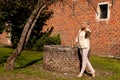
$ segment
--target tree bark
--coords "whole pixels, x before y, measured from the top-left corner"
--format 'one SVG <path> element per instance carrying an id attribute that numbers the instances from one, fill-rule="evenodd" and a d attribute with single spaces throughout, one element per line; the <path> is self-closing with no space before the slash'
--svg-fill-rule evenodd
<path id="1" fill-rule="evenodd" d="M 5 66 L 5 70 L 8 70 L 6 71 L 10 70 L 14 70 L 14 63 L 20 53 L 21 52 L 25 42 L 26 37 L 28 33 L 29 29 L 31 26 L 37 14 L 41 7 L 42 6 L 38 5 L 37 6 L 32 13 L 25 25 L 23 31 L 21 35 L 21 37 L 16 49 L 15 49 L 13 53 L 7 60 L 7 62 Z"/>
<path id="2" fill-rule="evenodd" d="M 23 31 L 21 35 L 21 37 L 16 49 L 14 51 L 11 55 L 12 56 L 8 57 L 7 62 L 5 66 L 5 70 L 7 71 L 12 70 L 14 70 L 14 63 L 17 58 L 20 54 L 25 44 L 26 43 L 27 43 L 30 36 L 32 30 L 41 12 L 45 7 L 50 5 L 57 1 L 60 1 L 58 0 L 39 0 L 37 6 L 36 7 L 29 18 L 24 27 Z"/>
<path id="3" fill-rule="evenodd" d="M 38 13 L 31 26 L 26 37 L 25 44 L 27 43 L 29 39 L 33 28 L 34 28 L 35 24 L 36 23 L 38 18 L 39 18 L 41 11 L 46 7 L 47 3 L 43 6 L 42 6 L 38 12 Z"/>

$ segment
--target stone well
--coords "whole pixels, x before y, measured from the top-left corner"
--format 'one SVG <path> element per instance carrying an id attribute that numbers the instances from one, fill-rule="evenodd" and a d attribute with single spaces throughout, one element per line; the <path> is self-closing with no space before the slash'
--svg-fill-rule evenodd
<path id="1" fill-rule="evenodd" d="M 80 70 L 80 58 L 78 52 L 78 48 L 72 48 L 68 46 L 56 45 L 46 45 L 44 46 L 44 50 L 43 65 L 44 69 L 50 70 L 50 71 L 65 72 L 79 72 Z"/>

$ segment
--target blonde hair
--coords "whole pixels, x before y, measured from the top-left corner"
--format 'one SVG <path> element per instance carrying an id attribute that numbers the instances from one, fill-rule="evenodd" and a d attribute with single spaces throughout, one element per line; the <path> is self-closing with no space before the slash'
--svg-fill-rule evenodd
<path id="1" fill-rule="evenodd" d="M 89 22 L 88 21 L 85 21 L 81 23 L 84 24 L 89 25 Z"/>
<path id="2" fill-rule="evenodd" d="M 85 30 L 89 25 L 90 24 L 86 21 L 81 23 L 84 25 L 81 26 L 81 30 Z"/>

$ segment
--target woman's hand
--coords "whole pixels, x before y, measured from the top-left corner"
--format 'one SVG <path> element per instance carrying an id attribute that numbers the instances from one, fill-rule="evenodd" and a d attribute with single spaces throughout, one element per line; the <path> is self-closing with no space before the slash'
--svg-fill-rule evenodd
<path id="1" fill-rule="evenodd" d="M 72 46 L 73 49 L 77 43 L 76 41 Z"/>
<path id="2" fill-rule="evenodd" d="M 72 48 L 74 48 L 74 45 L 72 45 Z"/>

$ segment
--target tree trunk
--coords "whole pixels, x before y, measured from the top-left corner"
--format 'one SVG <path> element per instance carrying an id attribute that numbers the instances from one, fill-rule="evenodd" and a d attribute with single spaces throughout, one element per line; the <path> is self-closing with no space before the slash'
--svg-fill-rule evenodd
<path id="1" fill-rule="evenodd" d="M 28 40 L 30 36 L 32 30 L 41 12 L 45 7 L 50 5 L 57 1 L 60 1 L 58 0 L 39 0 L 37 6 L 36 7 L 29 18 L 24 27 L 23 31 L 21 35 L 21 37 L 16 49 L 14 51 L 11 56 L 7 59 L 7 64 L 6 62 L 5 69 L 6 71 L 13 70 L 14 70 L 14 63 L 18 56 L 18 54 L 19 56 L 21 52 L 23 47 L 24 47 L 25 43 L 27 43 Z"/>
<path id="2" fill-rule="evenodd" d="M 14 63 L 16 59 L 22 50 L 23 47 L 25 42 L 26 37 L 28 33 L 29 29 L 34 21 L 35 18 L 41 7 L 42 6 L 38 5 L 37 6 L 34 10 L 26 23 L 26 25 L 25 25 L 22 33 L 21 36 L 20 40 L 17 46 L 17 47 L 13 53 L 7 60 L 7 62 L 5 66 L 5 70 L 8 70 L 6 71 L 10 70 L 14 70 Z"/>
<path id="3" fill-rule="evenodd" d="M 34 29 L 35 23 L 36 23 L 38 18 L 39 18 L 41 11 L 45 8 L 47 3 L 43 6 L 42 6 L 38 12 L 38 13 L 31 26 L 26 37 L 25 44 L 27 43 L 31 34 L 33 27 Z"/>

